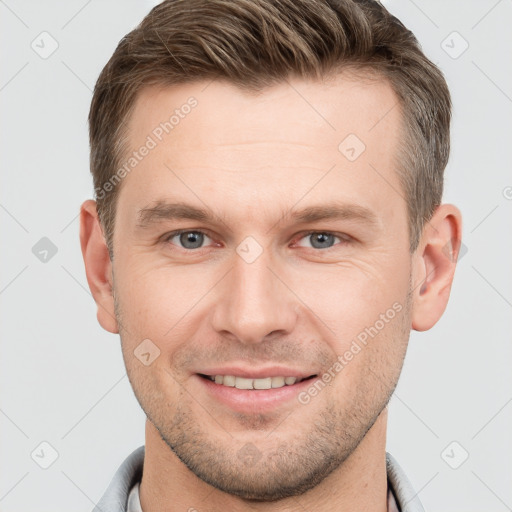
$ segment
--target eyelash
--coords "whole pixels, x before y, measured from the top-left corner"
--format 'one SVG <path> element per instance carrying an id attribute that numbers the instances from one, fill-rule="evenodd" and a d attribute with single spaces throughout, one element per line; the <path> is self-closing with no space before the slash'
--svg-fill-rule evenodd
<path id="1" fill-rule="evenodd" d="M 348 235 L 343 235 L 328 231 L 310 230 L 310 231 L 303 233 L 298 240 L 301 240 L 310 236 L 313 234 L 319 234 L 332 235 L 336 238 L 340 239 L 342 244 L 345 244 L 350 242 Z M 170 233 L 164 236 L 164 242 L 169 243 L 175 237 L 180 235 L 184 233 L 199 233 L 204 235 L 211 239 L 213 238 L 206 232 L 201 230 L 189 229 L 182 229 Z M 316 248 L 312 247 L 308 248 L 316 251 L 325 252 L 335 248 L 337 244 L 335 245 L 324 249 Z M 192 252 L 199 251 L 207 247 L 201 247 L 194 249 L 189 249 L 177 246 L 178 248 L 183 250 L 187 252 Z"/>

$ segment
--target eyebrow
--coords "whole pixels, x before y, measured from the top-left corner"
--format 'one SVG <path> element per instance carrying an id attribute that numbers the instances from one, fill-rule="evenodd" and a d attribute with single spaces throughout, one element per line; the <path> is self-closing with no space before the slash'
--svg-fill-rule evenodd
<path id="1" fill-rule="evenodd" d="M 324 205 L 311 206 L 298 210 L 292 209 L 282 215 L 281 219 L 286 217 L 291 219 L 298 223 L 311 223 L 324 220 L 354 220 L 371 226 L 375 226 L 379 224 L 377 215 L 371 210 L 360 205 L 347 203 L 339 203 L 335 202 Z M 180 219 L 189 220 L 194 220 L 202 222 L 210 221 L 220 218 L 214 215 L 208 210 L 185 203 L 180 202 L 172 203 L 160 200 L 155 203 L 154 206 L 148 206 L 139 210 L 137 226 L 142 229 L 146 229 L 153 225 L 165 220 L 176 220 Z"/>
<path id="2" fill-rule="evenodd" d="M 137 227 L 145 229 L 152 225 L 164 220 L 185 219 L 201 221 L 208 221 L 212 216 L 207 210 L 183 203 L 170 203 L 163 201 L 157 201 L 155 206 L 147 207 L 140 209 L 138 213 L 138 220 Z"/>

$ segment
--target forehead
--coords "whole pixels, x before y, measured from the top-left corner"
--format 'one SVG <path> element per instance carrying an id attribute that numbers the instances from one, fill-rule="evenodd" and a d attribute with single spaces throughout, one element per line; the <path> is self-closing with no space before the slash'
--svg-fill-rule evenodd
<path id="1" fill-rule="evenodd" d="M 324 140 L 326 146 L 334 144 L 350 130 L 366 142 L 370 143 L 392 125 L 398 125 L 400 118 L 400 103 L 388 81 L 374 73 L 365 75 L 362 70 L 357 73 L 346 71 L 321 82 L 290 78 L 284 82 L 256 91 L 243 90 L 226 81 L 199 82 L 166 87 L 145 87 L 138 94 L 128 123 L 131 147 L 135 147 L 142 137 L 153 132 L 167 122 L 171 124 L 172 138 L 181 143 L 226 143 L 229 136 L 233 143 L 251 142 L 257 137 L 272 137 L 275 142 L 310 139 L 313 145 Z M 172 143 L 169 127 L 163 134 L 166 143 Z M 201 118 L 199 123 L 181 122 L 188 117 L 194 119 Z"/>
<path id="2" fill-rule="evenodd" d="M 403 201 L 395 169 L 395 158 L 401 123 L 401 109 L 396 96 L 387 81 L 341 74 L 326 82 L 291 79 L 253 94 L 245 92 L 233 85 L 219 81 L 194 83 L 164 88 L 148 87 L 139 94 L 129 121 L 129 150 L 125 160 L 145 146 L 151 147 L 124 179 L 120 195 L 135 208 L 180 192 L 195 200 L 202 197 L 209 197 L 220 206 L 227 206 L 228 197 L 233 206 L 254 205 L 254 209 L 269 209 L 277 201 L 280 211 L 306 194 L 312 199 L 326 193 L 339 199 L 350 196 L 351 202 L 384 207 L 390 200 L 395 203 Z"/>

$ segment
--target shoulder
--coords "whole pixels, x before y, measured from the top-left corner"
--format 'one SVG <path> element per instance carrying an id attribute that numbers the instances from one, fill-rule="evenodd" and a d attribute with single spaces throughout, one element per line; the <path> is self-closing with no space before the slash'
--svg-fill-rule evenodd
<path id="1" fill-rule="evenodd" d="M 386 452 L 386 460 L 387 478 L 401 512 L 425 512 L 423 507 L 415 491 L 405 473 L 396 460 L 390 453 Z"/>
<path id="2" fill-rule="evenodd" d="M 110 512 L 125 512 L 130 491 L 135 484 L 141 480 L 142 474 L 145 450 L 145 446 L 140 446 L 129 455 L 123 462 L 114 475 L 107 489 L 92 512 L 103 512 L 108 510 Z"/>

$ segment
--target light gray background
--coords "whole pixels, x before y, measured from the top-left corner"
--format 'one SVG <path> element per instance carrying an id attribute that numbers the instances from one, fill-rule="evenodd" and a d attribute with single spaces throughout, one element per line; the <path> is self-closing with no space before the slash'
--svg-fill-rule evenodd
<path id="1" fill-rule="evenodd" d="M 0 0 L 1 40 L 1 156 L 0 217 L 2 232 L 0 278 L 0 325 L 2 337 L 0 380 L 1 475 L 0 510 L 4 512 L 48 511 L 89 511 L 102 494 L 120 463 L 132 450 L 144 442 L 144 416 L 136 401 L 124 370 L 118 336 L 103 331 L 96 319 L 96 308 L 87 285 L 78 238 L 80 202 L 92 196 L 93 189 L 88 167 L 87 117 L 92 89 L 99 73 L 122 36 L 134 27 L 156 2 L 80 0 L 47 2 Z M 400 382 L 391 402 L 387 448 L 405 469 L 427 511 L 463 512 L 484 510 L 494 512 L 512 510 L 512 387 L 510 331 L 512 326 L 511 245 L 512 221 L 511 125 L 512 121 L 512 2 L 508 0 L 453 1 L 388 0 L 385 5 L 416 34 L 428 56 L 441 67 L 448 80 L 454 103 L 451 158 L 446 173 L 445 201 L 457 204 L 463 210 L 465 255 L 460 259 L 449 305 L 441 321 L 428 333 L 413 333 Z M 33 40 L 42 47 L 40 32 L 47 31 L 58 43 L 58 49 L 44 60 L 30 47 Z M 31 248 L 44 236 L 56 245 L 58 252 L 45 263 L 36 258 Z M 40 442 L 49 442 L 59 454 L 49 469 L 42 469 L 31 456 L 40 463 L 50 462 L 51 451 Z M 449 467 L 460 463 L 466 450 L 470 456 L 457 470 Z M 466 40 L 469 48 L 456 59 Z"/>

